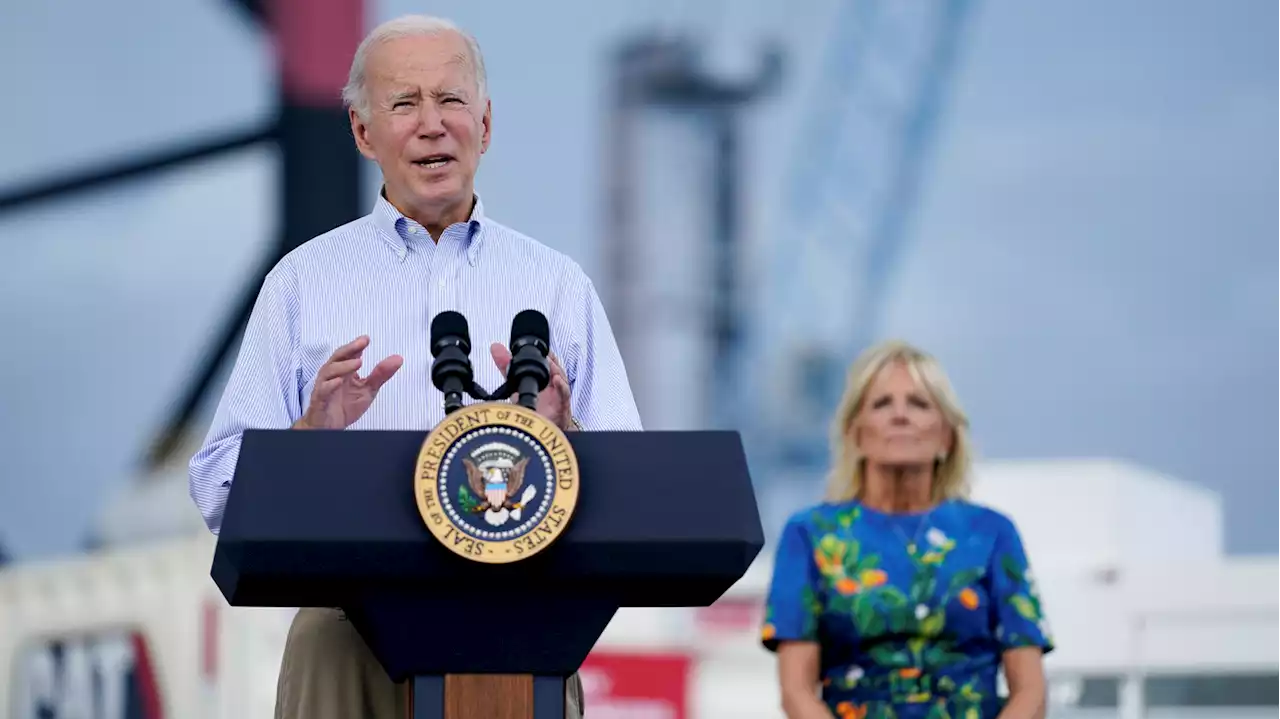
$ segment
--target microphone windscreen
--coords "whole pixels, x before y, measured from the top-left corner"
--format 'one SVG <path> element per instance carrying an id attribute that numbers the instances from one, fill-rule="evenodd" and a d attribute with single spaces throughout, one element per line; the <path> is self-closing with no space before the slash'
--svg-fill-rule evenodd
<path id="1" fill-rule="evenodd" d="M 455 311 L 445 311 L 438 314 L 433 318 L 430 329 L 430 341 L 433 348 L 441 339 L 451 336 L 459 336 L 469 345 L 470 341 L 468 323 L 463 315 Z"/>
<path id="2" fill-rule="evenodd" d="M 528 309 L 517 314 L 512 323 L 509 346 L 513 346 L 518 338 L 532 336 L 540 340 L 545 344 L 549 345 L 550 339 L 550 333 L 548 321 L 544 315 L 536 310 Z"/>

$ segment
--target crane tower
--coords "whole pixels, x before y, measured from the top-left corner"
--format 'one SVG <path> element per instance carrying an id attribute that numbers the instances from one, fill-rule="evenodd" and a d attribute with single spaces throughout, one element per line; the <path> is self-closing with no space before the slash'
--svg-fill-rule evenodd
<path id="1" fill-rule="evenodd" d="M 737 269 L 741 259 L 738 198 L 740 181 L 738 123 L 742 110 L 775 85 L 781 71 L 781 55 L 767 50 L 757 74 L 740 80 L 714 76 L 701 66 L 695 42 L 686 36 L 642 35 L 623 44 L 615 57 L 609 121 L 607 223 L 606 247 L 610 280 L 606 297 L 608 313 L 646 429 L 688 429 L 731 425 L 736 414 L 726 398 L 733 398 L 744 332 L 743 298 Z"/>

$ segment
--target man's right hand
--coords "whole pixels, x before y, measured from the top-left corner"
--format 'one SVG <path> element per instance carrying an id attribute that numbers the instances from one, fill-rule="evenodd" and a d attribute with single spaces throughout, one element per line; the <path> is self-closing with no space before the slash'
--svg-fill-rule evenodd
<path id="1" fill-rule="evenodd" d="M 307 429 L 344 429 L 354 423 L 368 410 L 380 389 L 402 366 L 403 358 L 398 355 L 391 355 L 376 365 L 367 377 L 361 378 L 357 372 L 362 364 L 361 354 L 369 344 L 369 336 L 362 336 L 336 350 L 330 358 L 318 371 L 308 408 L 304 416 L 294 424 L 294 428 Z"/>

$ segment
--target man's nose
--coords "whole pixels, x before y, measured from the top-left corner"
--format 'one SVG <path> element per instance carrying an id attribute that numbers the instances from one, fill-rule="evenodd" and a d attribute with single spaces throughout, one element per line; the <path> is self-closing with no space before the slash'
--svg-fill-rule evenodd
<path id="1" fill-rule="evenodd" d="M 442 115 L 437 108 L 428 103 L 424 105 L 419 117 L 419 126 L 418 131 L 420 136 L 428 138 L 433 138 L 441 136 L 446 132 L 442 120 Z"/>

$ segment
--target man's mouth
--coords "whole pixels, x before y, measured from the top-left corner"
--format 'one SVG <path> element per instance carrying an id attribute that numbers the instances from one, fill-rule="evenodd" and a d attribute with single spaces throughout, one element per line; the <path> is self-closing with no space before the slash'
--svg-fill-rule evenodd
<path id="1" fill-rule="evenodd" d="M 437 154 L 424 157 L 413 162 L 413 164 L 429 169 L 438 169 L 443 167 L 454 160 L 453 156 L 442 154 Z"/>

